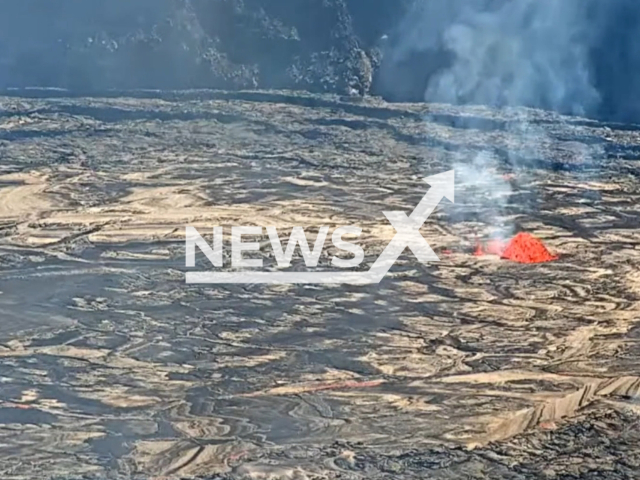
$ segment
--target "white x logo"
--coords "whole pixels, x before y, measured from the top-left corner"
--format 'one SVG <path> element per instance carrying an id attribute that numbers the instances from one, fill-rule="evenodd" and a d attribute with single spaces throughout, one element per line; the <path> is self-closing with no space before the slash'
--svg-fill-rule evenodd
<path id="1" fill-rule="evenodd" d="M 420 233 L 419 230 L 429 216 L 433 212 L 443 196 L 454 201 L 454 170 L 442 174 L 434 175 L 424 180 L 431 185 L 430 190 L 421 200 L 409 217 L 402 211 L 383 212 L 397 232 L 393 238 L 371 268 L 368 273 L 376 278 L 382 278 L 407 246 L 421 263 L 426 263 L 430 261 L 439 261 L 438 257 Z"/>
<path id="2" fill-rule="evenodd" d="M 383 254 L 389 250 L 401 254 L 407 246 L 421 263 L 426 263 L 430 261 L 436 261 L 440 260 L 421 234 L 419 230 L 424 222 L 417 221 L 407 216 L 404 212 L 398 211 L 384 212 L 385 215 L 397 232 L 392 240 Z M 397 256 L 394 257 L 393 262 Z"/>

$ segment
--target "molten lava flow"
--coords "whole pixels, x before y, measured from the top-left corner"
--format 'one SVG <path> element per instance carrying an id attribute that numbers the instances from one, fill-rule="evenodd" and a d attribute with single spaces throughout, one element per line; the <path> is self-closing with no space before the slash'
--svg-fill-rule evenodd
<path id="1" fill-rule="evenodd" d="M 537 263 L 548 262 L 559 258 L 551 254 L 540 240 L 527 233 L 518 233 L 508 244 L 502 253 L 501 258 L 510 260 L 521 263 Z"/>

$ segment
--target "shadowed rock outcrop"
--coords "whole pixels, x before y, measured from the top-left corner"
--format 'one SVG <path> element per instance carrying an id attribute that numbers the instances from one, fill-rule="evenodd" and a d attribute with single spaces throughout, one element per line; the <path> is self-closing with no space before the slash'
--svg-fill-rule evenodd
<path id="1" fill-rule="evenodd" d="M 1 21 L 0 52 L 3 71 L 0 82 L 4 86 L 40 86 L 90 90 L 116 88 L 178 89 L 183 88 L 295 88 L 307 90 L 365 94 L 370 90 L 377 56 L 372 49 L 380 36 L 402 16 L 402 3 L 383 0 L 372 2 L 333 0 L 268 1 L 262 0 L 176 0 L 82 3 L 71 0 L 58 1 L 55 8 L 41 0 L 32 0 L 20 5 L 8 7 Z"/>
<path id="2" fill-rule="evenodd" d="M 522 0 L 150 0 L 82 2 L 78 0 L 27 0 L 3 4 L 0 21 L 0 87 L 30 86 L 61 87 L 77 90 L 214 88 L 219 89 L 292 89 L 343 94 L 375 94 L 394 101 L 423 101 L 500 106 L 521 105 L 633 122 L 640 110 L 640 87 L 636 80 L 640 7 L 631 0 L 569 0 L 565 2 Z"/>

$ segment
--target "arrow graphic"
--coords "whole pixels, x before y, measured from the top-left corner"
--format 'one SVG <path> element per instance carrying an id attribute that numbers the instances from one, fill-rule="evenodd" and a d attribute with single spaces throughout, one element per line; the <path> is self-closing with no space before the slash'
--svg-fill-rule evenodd
<path id="1" fill-rule="evenodd" d="M 382 212 L 396 230 L 396 234 L 372 266 L 367 272 L 210 272 L 186 272 L 186 282 L 190 284 L 197 283 L 220 284 L 224 283 L 276 284 L 375 284 L 381 281 L 404 250 L 408 247 L 420 262 L 439 261 L 439 259 L 419 231 L 422 226 L 444 197 L 453 203 L 455 186 L 454 170 L 423 178 L 431 187 L 408 217 L 403 211 L 392 211 Z"/>
<path id="2" fill-rule="evenodd" d="M 419 230 L 444 197 L 454 203 L 454 169 L 443 173 L 425 178 L 424 181 L 431 186 L 409 217 L 402 211 L 383 212 L 394 227 L 397 233 L 367 273 L 373 277 L 377 282 L 381 281 L 405 248 L 409 248 L 421 263 L 440 260 L 419 232 Z"/>

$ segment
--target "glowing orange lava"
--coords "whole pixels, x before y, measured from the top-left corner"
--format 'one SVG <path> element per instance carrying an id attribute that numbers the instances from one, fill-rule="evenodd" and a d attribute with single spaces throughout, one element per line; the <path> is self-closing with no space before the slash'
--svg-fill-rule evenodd
<path id="1" fill-rule="evenodd" d="M 520 263 L 541 263 L 556 260 L 558 257 L 551 254 L 540 240 L 533 236 L 527 233 L 518 233 L 509 243 L 502 253 L 501 258 L 506 259 Z"/>
<path id="2" fill-rule="evenodd" d="M 556 260 L 558 257 L 551 254 L 540 240 L 533 236 L 527 233 L 519 233 L 508 242 L 498 240 L 492 240 L 484 244 L 477 241 L 474 255 L 478 256 L 489 255 L 495 255 L 501 258 L 521 263 L 541 263 Z"/>

